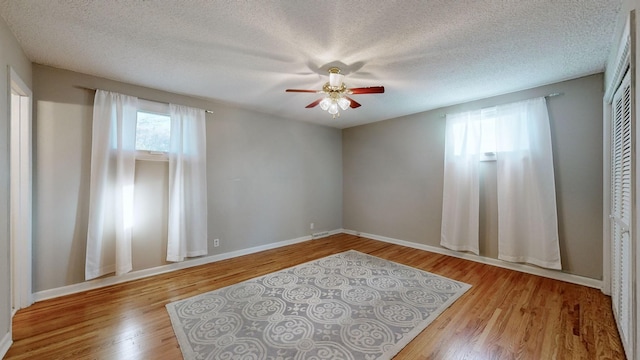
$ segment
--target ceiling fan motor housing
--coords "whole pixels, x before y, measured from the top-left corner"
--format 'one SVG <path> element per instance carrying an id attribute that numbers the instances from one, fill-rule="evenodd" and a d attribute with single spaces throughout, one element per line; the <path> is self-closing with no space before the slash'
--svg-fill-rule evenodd
<path id="1" fill-rule="evenodd" d="M 333 67 L 328 70 L 329 74 L 329 85 L 333 88 L 340 88 L 342 85 L 344 88 L 343 81 L 344 77 L 345 76 L 340 73 L 340 69 L 336 67 Z"/>

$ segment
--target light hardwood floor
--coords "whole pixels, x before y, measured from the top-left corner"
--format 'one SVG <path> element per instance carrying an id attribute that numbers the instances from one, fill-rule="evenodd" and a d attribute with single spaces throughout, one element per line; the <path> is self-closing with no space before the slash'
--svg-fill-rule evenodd
<path id="1" fill-rule="evenodd" d="M 342 234 L 325 238 L 130 282 L 37 303 L 17 313 L 13 324 L 14 342 L 5 359 L 182 359 L 164 304 L 339 252 L 353 249 L 471 284 L 472 288 L 442 314 L 397 355 L 397 359 L 623 359 L 621 344 L 612 315 L 610 299 L 598 290 L 473 262 L 349 235 Z"/>

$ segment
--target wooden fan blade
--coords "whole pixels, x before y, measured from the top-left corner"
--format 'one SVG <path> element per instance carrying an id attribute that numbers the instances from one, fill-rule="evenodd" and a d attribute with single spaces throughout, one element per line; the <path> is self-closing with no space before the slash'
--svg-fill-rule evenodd
<path id="1" fill-rule="evenodd" d="M 361 106 L 362 105 L 351 98 L 347 96 L 343 96 L 350 101 L 350 107 L 352 108 L 356 108 Z"/>
<path id="2" fill-rule="evenodd" d="M 294 92 L 311 93 L 318 93 L 322 91 L 317 90 L 310 90 L 292 89 L 287 89 L 284 91 L 289 92 Z"/>
<path id="3" fill-rule="evenodd" d="M 320 98 L 306 106 L 305 108 L 312 108 L 318 105 L 323 99 L 324 98 Z"/>
<path id="4" fill-rule="evenodd" d="M 384 93 L 384 86 L 375 86 L 373 87 L 352 88 L 347 90 L 349 90 L 351 94 L 365 94 L 380 93 Z"/>

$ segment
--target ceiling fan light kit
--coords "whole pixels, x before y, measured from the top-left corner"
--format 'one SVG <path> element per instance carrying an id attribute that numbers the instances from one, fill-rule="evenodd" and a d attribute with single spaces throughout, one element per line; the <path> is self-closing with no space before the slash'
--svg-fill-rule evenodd
<path id="1" fill-rule="evenodd" d="M 337 67 L 333 67 L 328 70 L 329 74 L 329 81 L 323 85 L 322 90 L 310 90 L 288 89 L 285 92 L 300 92 L 321 93 L 327 95 L 317 100 L 306 106 L 306 108 L 312 108 L 319 105 L 321 109 L 332 115 L 334 119 L 340 116 L 339 109 L 345 110 L 350 107 L 355 108 L 362 106 L 347 95 L 362 94 L 367 94 L 384 93 L 384 87 L 380 86 L 357 88 L 347 88 L 343 82 L 344 76 Z"/>

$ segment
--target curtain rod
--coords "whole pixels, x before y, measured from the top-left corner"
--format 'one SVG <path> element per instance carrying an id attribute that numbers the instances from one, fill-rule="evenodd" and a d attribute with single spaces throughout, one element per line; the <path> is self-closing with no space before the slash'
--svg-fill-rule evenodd
<path id="1" fill-rule="evenodd" d="M 565 94 L 561 92 L 554 92 L 556 93 L 552 93 L 542 96 L 535 97 L 517 101 L 514 102 L 524 101 L 539 98 L 541 97 L 548 98 L 560 96 Z M 508 103 L 500 103 L 502 104 L 488 106 L 481 108 L 483 109 L 490 108 L 506 104 L 510 104 Z"/>
<path id="2" fill-rule="evenodd" d="M 551 93 L 543 96 L 539 96 L 521 100 L 517 101 L 513 101 L 515 102 L 524 101 L 539 98 L 541 97 L 548 98 L 560 96 L 565 94 L 561 92 L 554 92 L 556 93 Z M 499 106 L 499 105 L 493 105 L 489 106 L 483 107 L 483 109 L 492 107 Z M 501 103 L 500 105 L 502 104 L 509 104 L 507 103 Z"/>
<path id="3" fill-rule="evenodd" d="M 551 93 L 540 97 L 548 98 L 560 96 L 565 94 L 562 92 L 554 92 L 556 93 Z M 500 105 L 494 105 L 490 106 L 488 106 L 481 108 L 484 109 L 494 107 Z M 446 114 L 444 114 L 439 117 L 444 118 L 446 117 Z M 536 97 L 532 98 L 529 99 L 531 99 L 538 98 Z M 527 100 L 526 98 L 525 100 Z M 523 99 L 522 101 L 524 101 Z"/>
<path id="4" fill-rule="evenodd" d="M 138 99 L 154 102 L 161 103 L 170 104 L 168 103 L 163 101 L 159 101 L 151 99 L 144 98 L 138 97 Z M 80 89 L 95 91 L 99 89 L 93 88 L 91 88 L 83 86 L 73 86 Z M 207 113 L 213 114 L 214 112 L 211 110 L 205 109 L 204 111 Z M 104 90 L 107 91 L 109 90 Z"/>

